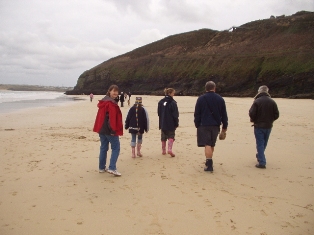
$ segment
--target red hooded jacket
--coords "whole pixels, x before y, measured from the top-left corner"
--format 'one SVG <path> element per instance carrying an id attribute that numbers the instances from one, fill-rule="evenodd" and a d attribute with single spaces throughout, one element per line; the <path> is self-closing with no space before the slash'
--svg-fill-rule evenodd
<path id="1" fill-rule="evenodd" d="M 102 134 L 120 136 L 124 135 L 123 134 L 123 129 L 122 114 L 120 109 L 116 102 L 111 98 L 109 96 L 105 96 L 102 100 L 99 100 L 99 102 L 97 106 L 99 108 L 97 114 L 94 126 L 93 131 Z M 108 128 L 104 127 L 106 126 L 106 121 L 108 126 Z M 111 131 L 106 131 L 109 129 Z"/>

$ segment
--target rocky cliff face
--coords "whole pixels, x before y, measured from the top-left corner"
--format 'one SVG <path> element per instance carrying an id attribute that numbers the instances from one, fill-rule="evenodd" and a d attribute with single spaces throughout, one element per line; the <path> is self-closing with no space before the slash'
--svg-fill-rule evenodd
<path id="1" fill-rule="evenodd" d="M 260 85 L 269 85 L 273 97 L 314 97 L 314 12 L 299 12 L 291 16 L 273 18 L 251 22 L 238 27 L 234 27 L 227 31 L 218 31 L 205 29 L 174 35 L 136 49 L 132 51 L 109 60 L 86 71 L 80 76 L 74 89 L 67 94 L 78 94 L 85 93 L 104 94 L 111 84 L 117 84 L 122 91 L 131 91 L 135 94 L 156 94 L 161 95 L 165 87 L 175 88 L 177 92 L 183 95 L 197 95 L 203 92 L 206 81 L 213 80 L 217 85 L 217 92 L 224 96 L 253 96 Z"/>

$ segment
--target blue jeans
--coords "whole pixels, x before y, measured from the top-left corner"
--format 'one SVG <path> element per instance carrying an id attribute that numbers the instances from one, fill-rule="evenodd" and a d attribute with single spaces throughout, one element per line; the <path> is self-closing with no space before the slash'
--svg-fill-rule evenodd
<path id="1" fill-rule="evenodd" d="M 260 165 L 266 165 L 266 162 L 265 151 L 268 141 L 271 131 L 271 129 L 267 129 L 259 128 L 254 127 L 254 132 L 256 141 L 257 155 L 258 156 L 256 156 Z"/>
<path id="2" fill-rule="evenodd" d="M 137 143 L 140 144 L 142 143 L 142 139 L 143 135 L 141 134 L 137 135 L 139 134 L 131 133 L 131 138 L 132 136 L 131 142 L 131 146 L 134 147 L 136 146 L 136 137 L 138 137 L 138 139 Z"/>
<path id="3" fill-rule="evenodd" d="M 100 134 L 99 135 L 101 144 L 100 148 L 99 161 L 99 169 L 105 169 L 106 165 L 107 156 L 107 152 L 109 148 L 109 144 L 110 142 L 111 146 L 112 151 L 110 161 L 109 170 L 116 170 L 116 163 L 118 159 L 120 152 L 120 145 L 119 136 L 104 135 Z"/>

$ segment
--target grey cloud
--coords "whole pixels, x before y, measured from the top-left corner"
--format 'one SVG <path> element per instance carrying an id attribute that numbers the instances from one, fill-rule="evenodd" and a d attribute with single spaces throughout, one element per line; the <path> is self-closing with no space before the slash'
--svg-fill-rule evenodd
<path id="1" fill-rule="evenodd" d="M 205 20 L 210 20 L 211 16 L 211 10 L 208 1 L 201 1 L 200 0 L 198 4 L 193 4 L 193 2 L 191 1 L 168 1 L 164 0 L 162 1 L 164 6 L 163 10 L 165 11 L 165 14 L 168 14 L 170 18 L 173 18 L 186 23 L 193 23 Z"/>
<path id="2" fill-rule="evenodd" d="M 137 1 L 131 0 L 104 0 L 104 2 L 109 2 L 115 5 L 116 6 L 118 11 L 123 11 L 124 13 L 129 11 L 133 11 L 133 12 L 145 14 L 145 15 L 150 12 L 149 7 L 153 1 L 154 0 L 135 0 Z"/>
<path id="3" fill-rule="evenodd" d="M 168 35 L 163 34 L 157 29 L 151 29 L 147 30 L 142 30 L 138 36 L 132 38 L 133 41 L 138 45 L 145 45 L 155 41 L 166 37 Z"/>
<path id="4" fill-rule="evenodd" d="M 125 50 L 132 49 L 133 45 L 121 45 L 110 40 L 109 39 L 98 42 L 86 42 L 76 39 L 68 46 L 64 43 L 60 43 L 61 39 L 56 43 L 43 40 L 37 35 L 27 34 L 19 35 L 21 34 L 6 35 L 2 32 L 1 37 L 1 45 L 5 45 L 0 48 L 1 54 L 6 56 L 6 59 L 15 58 L 20 58 L 20 63 L 25 63 L 25 57 L 32 59 L 28 61 L 36 61 L 39 63 L 48 63 L 49 67 L 54 67 L 59 64 L 63 69 L 65 64 L 71 67 L 75 66 L 76 62 L 81 60 L 93 62 L 104 60 L 124 52 Z M 16 60 L 12 60 L 12 63 L 16 63 Z M 69 43 L 70 40 L 64 40 Z"/>
<path id="5" fill-rule="evenodd" d="M 188 23 L 197 22 L 200 20 L 210 20 L 211 10 L 210 6 L 207 1 L 203 0 L 195 1 L 176 1 L 162 0 L 158 1 L 150 0 L 149 1 L 141 0 L 136 1 L 130 0 L 107 0 L 114 4 L 117 8 L 117 10 L 121 10 L 126 14 L 141 14 L 137 17 L 148 20 L 154 21 L 156 20 L 169 22 L 169 19 L 175 20 Z"/>

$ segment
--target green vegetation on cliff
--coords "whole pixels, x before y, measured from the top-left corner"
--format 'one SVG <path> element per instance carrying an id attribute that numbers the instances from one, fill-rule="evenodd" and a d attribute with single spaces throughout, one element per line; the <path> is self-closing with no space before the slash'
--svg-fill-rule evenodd
<path id="1" fill-rule="evenodd" d="M 218 92 L 225 96 L 251 96 L 255 94 L 258 86 L 265 84 L 269 86 L 274 97 L 313 96 L 314 78 L 314 12 L 299 12 L 291 16 L 273 18 L 251 22 L 238 27 L 234 27 L 228 31 L 218 31 L 207 29 L 203 29 L 171 36 L 136 49 L 127 53 L 111 59 L 84 72 L 79 78 L 74 90 L 66 93 L 70 94 L 85 93 L 104 94 L 110 84 L 117 84 L 122 91 L 131 91 L 135 94 L 161 94 L 164 87 L 173 87 L 180 93 L 186 95 L 197 95 L 203 92 L 205 81 L 214 80 L 218 86 Z"/>

